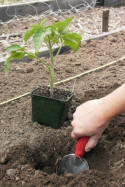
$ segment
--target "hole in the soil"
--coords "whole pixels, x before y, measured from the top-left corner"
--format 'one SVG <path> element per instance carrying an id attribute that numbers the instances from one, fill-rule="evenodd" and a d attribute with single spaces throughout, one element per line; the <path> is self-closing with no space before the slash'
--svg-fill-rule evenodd
<path id="1" fill-rule="evenodd" d="M 108 153 L 104 150 L 104 148 L 99 145 L 100 146 L 98 146 L 93 150 L 89 153 L 86 153 L 85 159 L 86 159 L 89 165 L 90 169 L 94 169 L 99 171 L 106 172 L 106 173 L 109 172 L 109 157 Z M 59 173 L 57 172 L 61 161 L 63 159 L 58 156 L 57 155 L 56 160 L 54 159 L 53 163 L 51 159 L 50 160 L 49 159 L 47 163 L 43 163 L 37 162 L 35 168 L 37 170 L 41 170 L 49 174 L 49 175 L 53 173 L 57 173 L 55 174 Z M 70 152 L 66 153 L 69 154 L 69 153 Z"/>
<path id="2" fill-rule="evenodd" d="M 26 145 L 19 146 L 12 149 L 8 156 L 9 161 L 5 164 L 10 165 L 16 167 L 17 167 L 20 165 L 30 164 L 33 168 L 37 170 L 41 170 L 44 172 L 48 173 L 49 175 L 53 173 L 57 173 L 57 170 L 62 159 L 62 157 L 68 154 L 73 153 L 73 149 L 74 143 L 72 142 L 73 143 L 68 146 L 68 142 L 65 146 L 64 144 L 65 149 L 63 150 L 64 149 L 60 146 L 59 146 L 53 150 L 53 148 L 51 149 L 52 145 L 49 149 L 44 150 L 44 151 L 39 148 L 38 150 L 38 147 L 34 150 L 30 148 Z M 100 143 L 94 150 L 89 153 L 86 154 L 85 157 L 88 162 L 90 169 L 95 169 L 100 171 L 107 172 L 109 171 L 109 165 L 108 167 L 109 161 L 109 156 L 107 150 L 104 149 L 104 145 L 103 145 Z"/>
<path id="3" fill-rule="evenodd" d="M 30 146 L 24 145 L 22 145 L 18 146 L 12 147 L 10 151 L 7 156 L 7 162 L 5 164 L 11 167 L 17 168 L 16 167 L 20 166 L 18 165 L 29 165 L 36 170 L 41 170 L 46 173 L 51 174 L 56 172 L 56 159 L 58 156 L 53 153 L 51 155 L 49 151 L 48 155 L 42 151 L 41 153 L 39 148 L 34 150 L 29 147 Z"/>
<path id="4" fill-rule="evenodd" d="M 44 172 L 48 173 L 49 175 L 53 173 L 56 173 L 56 169 L 58 164 L 58 161 L 57 163 L 58 159 L 57 157 L 59 156 L 55 156 L 55 155 L 54 153 L 49 155 L 50 156 L 45 159 L 44 160 L 37 149 L 37 153 L 36 155 L 36 150 L 33 154 L 34 164 L 34 168 L 37 170 L 42 170 Z"/>
<path id="5" fill-rule="evenodd" d="M 49 164 L 45 166 L 44 167 L 42 163 L 37 164 L 39 163 L 37 163 L 35 167 L 36 170 L 42 170 L 44 172 L 48 173 L 49 175 L 53 173 L 56 173 L 56 167 L 54 165 L 56 164 L 50 165 Z"/>
<path id="6" fill-rule="evenodd" d="M 109 165 L 108 167 L 109 161 L 109 156 L 108 154 L 101 144 L 99 145 L 93 150 L 89 153 L 88 154 L 87 152 L 85 157 L 89 164 L 90 168 L 91 169 L 95 169 L 100 171 L 107 172 L 109 171 Z M 56 173 L 57 173 L 58 168 L 61 160 L 63 160 L 61 159 L 63 158 L 58 155 L 55 156 L 55 154 L 53 151 L 53 157 L 49 158 L 46 162 L 41 162 L 40 156 L 39 159 L 37 154 L 37 160 L 35 156 L 35 169 L 37 170 L 41 170 L 49 174 Z M 68 151 L 64 156 L 68 154 L 69 154 L 69 149 Z M 71 150 L 70 152 L 72 152 Z M 38 151 L 37 152 L 38 154 Z"/>

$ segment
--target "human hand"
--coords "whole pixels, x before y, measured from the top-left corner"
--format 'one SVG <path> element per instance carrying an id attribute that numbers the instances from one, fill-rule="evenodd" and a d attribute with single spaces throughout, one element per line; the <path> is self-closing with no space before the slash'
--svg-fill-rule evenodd
<path id="1" fill-rule="evenodd" d="M 76 138 L 77 139 L 84 136 L 90 136 L 88 143 L 86 144 L 85 151 L 88 152 L 97 145 L 98 141 L 106 127 L 108 126 L 109 122 L 111 119 L 106 112 L 106 106 L 104 105 L 103 98 L 101 99 L 99 99 L 88 101 L 76 108 L 76 110 L 74 114 L 73 115 L 73 120 L 71 124 L 72 124 L 73 129 L 71 134 L 72 138 Z"/>

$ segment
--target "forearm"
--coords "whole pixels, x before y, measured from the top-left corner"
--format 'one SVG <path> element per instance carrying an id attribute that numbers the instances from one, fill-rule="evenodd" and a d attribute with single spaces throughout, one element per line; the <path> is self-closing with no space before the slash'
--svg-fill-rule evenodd
<path id="1" fill-rule="evenodd" d="M 106 115 L 110 118 L 111 118 L 123 112 L 125 112 L 125 84 L 124 84 L 111 93 L 103 98 L 102 99 L 104 104 Z"/>

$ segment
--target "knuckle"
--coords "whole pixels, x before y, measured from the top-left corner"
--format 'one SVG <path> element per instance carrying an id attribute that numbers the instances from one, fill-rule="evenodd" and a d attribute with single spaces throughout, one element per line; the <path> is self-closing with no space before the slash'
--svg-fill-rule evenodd
<path id="1" fill-rule="evenodd" d="M 74 119 L 71 123 L 72 126 L 74 127 L 75 126 Z"/>
<path id="2" fill-rule="evenodd" d="M 76 110 L 77 112 L 81 107 L 81 105 L 77 107 Z"/>
<path id="3" fill-rule="evenodd" d="M 76 113 L 73 113 L 73 118 L 76 118 Z"/>
<path id="4" fill-rule="evenodd" d="M 72 136 L 70 137 L 75 138 L 74 132 L 72 130 L 71 135 Z"/>
<path id="5" fill-rule="evenodd" d="M 75 129 L 74 127 L 74 131 L 73 131 L 75 136 L 79 136 L 79 132 L 76 127 Z"/>

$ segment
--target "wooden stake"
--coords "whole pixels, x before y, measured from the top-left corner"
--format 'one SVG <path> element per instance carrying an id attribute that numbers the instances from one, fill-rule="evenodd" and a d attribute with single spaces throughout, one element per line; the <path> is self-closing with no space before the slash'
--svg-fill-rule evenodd
<path id="1" fill-rule="evenodd" d="M 109 18 L 109 10 L 104 10 L 106 11 L 103 11 L 102 24 L 102 32 L 108 32 L 108 28 Z"/>

